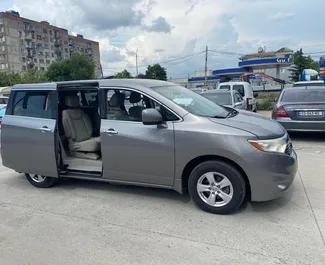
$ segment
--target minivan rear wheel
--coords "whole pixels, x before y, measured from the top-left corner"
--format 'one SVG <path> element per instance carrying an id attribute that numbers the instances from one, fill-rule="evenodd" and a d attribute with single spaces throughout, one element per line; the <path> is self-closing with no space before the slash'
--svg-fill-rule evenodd
<path id="1" fill-rule="evenodd" d="M 43 176 L 35 174 L 31 174 L 25 173 L 25 175 L 28 181 L 34 186 L 40 188 L 48 188 L 54 185 L 58 180 L 59 179 L 51 177 L 45 176 Z"/>
<path id="2" fill-rule="evenodd" d="M 241 173 L 233 166 L 223 161 L 206 161 L 195 167 L 189 178 L 188 184 L 189 192 L 193 200 L 198 207 L 205 211 L 216 214 L 229 214 L 235 212 L 242 204 L 245 198 L 246 192 L 246 188 L 244 179 Z"/>

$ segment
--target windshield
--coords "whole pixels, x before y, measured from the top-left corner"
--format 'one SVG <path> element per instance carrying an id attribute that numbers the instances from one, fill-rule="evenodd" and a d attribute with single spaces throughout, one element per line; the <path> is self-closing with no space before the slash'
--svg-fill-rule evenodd
<path id="1" fill-rule="evenodd" d="M 298 102 L 325 102 L 325 89 L 314 90 L 308 89 L 305 89 L 301 90 L 294 90 L 290 91 L 290 90 L 284 92 L 282 99 L 283 102 L 293 102 L 291 103 Z"/>
<path id="2" fill-rule="evenodd" d="M 221 105 L 232 105 L 231 94 L 229 93 L 205 93 L 201 95 L 203 96 L 215 103 Z"/>
<path id="3" fill-rule="evenodd" d="M 184 87 L 176 85 L 169 85 L 171 86 L 166 86 L 152 87 L 152 89 L 175 103 L 186 110 L 191 113 L 199 116 L 210 117 L 220 117 L 225 118 L 229 112 L 224 108 L 216 104 L 204 97 Z"/>

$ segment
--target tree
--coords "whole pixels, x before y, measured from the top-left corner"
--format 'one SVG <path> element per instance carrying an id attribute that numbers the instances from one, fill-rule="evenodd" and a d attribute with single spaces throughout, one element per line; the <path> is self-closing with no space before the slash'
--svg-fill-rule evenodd
<path id="1" fill-rule="evenodd" d="M 165 68 L 164 68 L 159 64 L 154 64 L 153 66 L 149 65 L 147 68 L 145 75 L 148 79 L 152 79 L 165 80 L 166 82 L 167 78 L 167 73 Z"/>
<path id="2" fill-rule="evenodd" d="M 294 60 L 294 64 L 289 71 L 291 71 L 291 73 L 290 78 L 295 82 L 299 81 L 301 75 L 304 69 L 313 69 L 317 71 L 319 70 L 318 67 L 319 69 L 318 63 L 315 61 L 309 56 L 305 56 L 301 48 L 300 50 L 295 52 L 293 56 Z"/>
<path id="3" fill-rule="evenodd" d="M 35 69 L 29 69 L 25 71 L 20 75 L 20 83 L 24 84 L 39 83 L 48 81 L 48 79 L 45 73 L 37 70 Z"/>
<path id="4" fill-rule="evenodd" d="M 67 59 L 60 61 L 55 62 L 50 65 L 46 74 L 50 81 L 61 81 L 82 80 L 95 79 L 95 64 L 93 60 L 84 54 L 73 53 L 70 59 Z"/>
<path id="5" fill-rule="evenodd" d="M 45 74 L 45 73 L 42 72 L 35 69 L 29 69 L 21 73 L 7 72 L 9 73 L 0 73 L 0 86 L 11 86 L 17 84 L 36 83 L 45 82 L 48 80 Z"/>
<path id="6" fill-rule="evenodd" d="M 133 78 L 131 73 L 129 72 L 125 69 L 124 70 L 115 74 L 115 78 L 120 79 L 122 79 L 127 78 L 125 79 Z"/>
<path id="7" fill-rule="evenodd" d="M 139 73 L 137 78 L 140 79 L 146 79 L 147 78 L 145 74 L 140 73 L 140 75 Z"/>

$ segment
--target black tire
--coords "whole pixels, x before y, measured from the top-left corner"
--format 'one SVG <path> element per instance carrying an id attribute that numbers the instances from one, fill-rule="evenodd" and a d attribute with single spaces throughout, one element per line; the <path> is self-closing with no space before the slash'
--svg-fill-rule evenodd
<path id="1" fill-rule="evenodd" d="M 246 186 L 242 175 L 234 166 L 222 161 L 207 161 L 196 166 L 189 176 L 188 186 L 189 192 L 196 205 L 203 210 L 215 214 L 230 214 L 236 211 L 241 206 L 245 199 L 246 195 Z M 213 184 L 213 187 L 206 191 L 199 193 L 197 188 L 198 182 L 205 187 L 211 186 L 209 181 L 201 184 L 202 178 L 206 181 L 209 179 L 204 177 L 204 174 L 215 172 L 218 174 L 212 174 L 216 184 Z M 211 206 L 201 198 L 210 197 L 212 192 L 214 197 L 210 199 L 216 203 L 214 204 L 221 203 L 217 206 Z M 222 185 L 218 185 L 218 179 L 226 179 L 232 184 L 220 189 Z M 230 202 L 227 202 L 217 195 L 224 196 Z M 225 206 L 221 204 L 226 203 Z"/>
<path id="2" fill-rule="evenodd" d="M 33 175 L 26 173 L 25 174 L 25 175 L 27 179 L 34 187 L 41 188 L 48 188 L 54 185 L 58 180 L 58 178 L 48 177 L 41 176 L 42 180 L 44 177 L 44 180 L 40 181 L 36 181 L 34 176 L 38 177 L 38 175 Z"/>

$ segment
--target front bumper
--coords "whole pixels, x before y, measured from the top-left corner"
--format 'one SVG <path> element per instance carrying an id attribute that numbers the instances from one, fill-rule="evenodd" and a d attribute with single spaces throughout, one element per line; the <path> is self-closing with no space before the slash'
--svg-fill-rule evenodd
<path id="1" fill-rule="evenodd" d="M 256 150 L 245 157 L 241 158 L 236 161 L 243 169 L 247 175 L 250 184 L 251 192 L 251 201 L 268 201 L 273 200 L 281 196 L 285 190 L 290 187 L 294 179 L 298 169 L 297 155 L 293 149 L 290 155 L 275 153 L 264 152 Z"/>
<path id="2" fill-rule="evenodd" d="M 279 118 L 275 120 L 280 123 L 287 131 L 295 131 L 300 132 L 298 131 L 304 132 L 302 131 L 311 132 L 325 132 L 325 121 L 306 121 L 296 120 L 292 120 L 289 118 Z"/>

